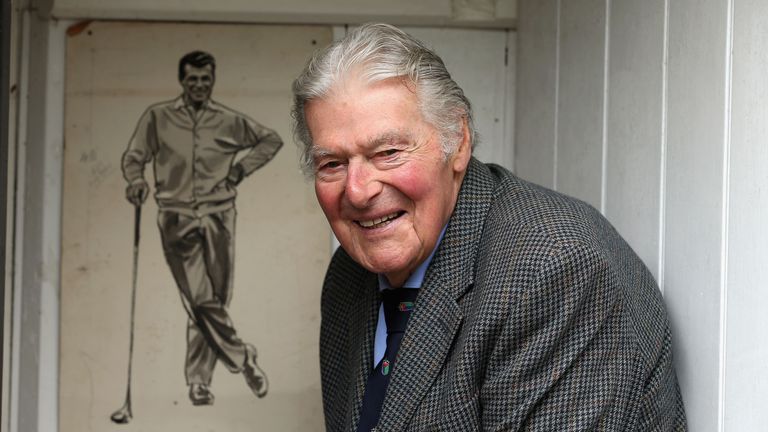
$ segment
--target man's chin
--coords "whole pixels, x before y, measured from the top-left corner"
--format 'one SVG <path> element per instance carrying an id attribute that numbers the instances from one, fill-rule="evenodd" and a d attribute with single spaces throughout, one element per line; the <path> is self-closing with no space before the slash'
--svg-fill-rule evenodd
<path id="1" fill-rule="evenodd" d="M 395 273 L 407 268 L 412 260 L 407 258 L 413 254 L 412 249 L 404 245 L 405 242 L 400 238 L 393 238 L 389 236 L 383 236 L 380 238 L 349 237 L 341 237 L 337 235 L 337 239 L 339 239 L 341 246 L 350 256 L 355 261 L 371 272 L 380 274 Z"/>
<path id="2" fill-rule="evenodd" d="M 355 257 L 353 254 L 352 258 L 368 270 L 373 273 L 386 275 L 390 282 L 393 282 L 392 278 L 397 279 L 401 276 L 410 274 L 408 267 L 408 261 L 403 259 L 402 253 L 397 255 L 375 256 Z"/>

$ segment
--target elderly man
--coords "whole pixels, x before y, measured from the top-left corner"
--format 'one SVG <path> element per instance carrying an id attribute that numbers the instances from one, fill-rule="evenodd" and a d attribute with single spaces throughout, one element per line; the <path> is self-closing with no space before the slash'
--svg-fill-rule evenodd
<path id="1" fill-rule="evenodd" d="M 297 136 L 304 146 L 303 163 L 313 177 L 318 200 L 341 245 L 329 267 L 323 288 L 320 358 L 325 419 L 327 431 L 626 430 L 685 430 L 685 416 L 672 363 L 670 334 L 662 299 L 650 272 L 605 219 L 587 204 L 523 181 L 499 166 L 483 164 L 471 157 L 474 134 L 470 104 L 437 55 L 413 38 L 389 25 L 364 25 L 313 57 L 294 84 L 294 114 Z"/>
<path id="2" fill-rule="evenodd" d="M 174 100 L 153 105 L 142 115 L 122 159 L 122 170 L 127 181 L 126 198 L 136 206 L 142 205 L 148 194 L 149 187 L 143 175 L 145 165 L 152 160 L 155 177 L 155 196 L 159 209 L 158 222 L 165 256 L 181 295 L 182 301 L 189 316 L 185 373 L 191 402 L 195 405 L 212 405 L 215 397 L 209 388 L 215 364 L 220 360 L 232 373 L 242 373 L 248 385 L 256 396 L 265 397 L 268 387 L 266 376 L 256 363 L 256 349 L 238 337 L 227 310 L 232 294 L 234 254 L 235 205 L 236 187 L 244 178 L 270 161 L 282 146 L 282 141 L 276 133 L 245 116 L 211 100 L 211 94 L 215 80 L 215 59 L 208 53 L 194 50 L 179 60 L 178 77 L 184 93 Z"/>

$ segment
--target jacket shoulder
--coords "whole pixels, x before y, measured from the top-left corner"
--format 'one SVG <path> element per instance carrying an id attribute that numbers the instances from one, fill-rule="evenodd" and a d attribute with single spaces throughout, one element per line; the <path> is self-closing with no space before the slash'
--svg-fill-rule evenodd
<path id="1" fill-rule="evenodd" d="M 143 119 L 150 117 L 156 118 L 160 114 L 166 111 L 174 109 L 175 100 L 170 100 L 166 101 L 163 101 L 152 104 L 145 109 L 141 116 L 142 120 Z"/>
<path id="2" fill-rule="evenodd" d="M 324 281 L 324 285 L 336 285 L 357 276 L 362 276 L 367 271 L 350 257 L 350 256 L 342 247 L 338 247 L 335 251 L 328 266 Z"/>
<path id="3" fill-rule="evenodd" d="M 594 207 L 583 201 L 521 179 L 502 167 L 491 165 L 490 169 L 499 179 L 498 185 L 494 193 L 494 203 L 487 218 L 504 220 L 508 223 L 539 231 L 555 243 L 571 243 L 576 242 L 591 243 L 606 236 L 617 236 L 616 231 Z"/>
<path id="4" fill-rule="evenodd" d="M 149 106 L 146 111 L 161 111 L 167 109 L 174 109 L 174 108 L 176 101 L 175 99 L 171 100 L 168 100 L 155 103 Z"/>
<path id="5" fill-rule="evenodd" d="M 520 281 L 532 282 L 543 272 L 551 271 L 553 262 L 559 262 L 568 257 L 579 265 L 576 271 L 591 268 L 605 272 L 605 284 L 581 287 L 586 295 L 601 295 L 611 304 L 621 304 L 624 315 L 627 320 L 629 333 L 635 335 L 637 347 L 645 358 L 646 367 L 655 362 L 660 354 L 658 346 L 668 344 L 668 324 L 662 297 L 654 277 L 630 246 L 603 215 L 588 203 L 521 179 L 503 168 L 491 166 L 491 170 L 500 180 L 495 193 L 494 203 L 489 211 L 483 245 L 486 250 L 496 250 L 506 246 L 510 252 L 505 265 L 509 267 L 503 274 L 528 275 Z M 570 290 L 557 295 L 572 295 L 575 287 L 564 283 L 560 288 Z M 517 286 L 522 289 L 537 289 L 533 286 Z M 588 294 L 592 290 L 600 291 Z"/>
<path id="6" fill-rule="evenodd" d="M 321 309 L 325 315 L 327 313 L 332 313 L 337 309 L 344 308 L 356 299 L 361 290 L 349 289 L 349 285 L 361 281 L 370 273 L 351 258 L 342 247 L 338 247 L 334 253 L 326 272 L 323 284 L 321 299 Z"/>

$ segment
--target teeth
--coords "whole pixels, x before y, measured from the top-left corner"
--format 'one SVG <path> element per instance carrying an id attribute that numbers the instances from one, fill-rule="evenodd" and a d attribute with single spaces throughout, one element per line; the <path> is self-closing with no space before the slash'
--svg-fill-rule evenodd
<path id="1" fill-rule="evenodd" d="M 387 222 L 397 217 L 399 213 L 392 213 L 381 218 L 377 218 L 372 220 L 366 221 L 357 221 L 361 226 L 365 228 L 370 228 L 380 224 L 384 222 Z"/>

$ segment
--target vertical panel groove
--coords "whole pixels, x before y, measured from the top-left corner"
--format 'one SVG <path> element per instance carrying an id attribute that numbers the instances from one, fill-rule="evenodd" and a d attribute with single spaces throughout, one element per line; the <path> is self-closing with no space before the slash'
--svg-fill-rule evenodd
<path id="1" fill-rule="evenodd" d="M 721 248 L 720 297 L 720 350 L 719 354 L 720 360 L 718 382 L 718 430 L 721 432 L 725 430 L 725 390 L 727 330 L 727 310 L 729 223 L 730 156 L 731 140 L 732 90 L 734 21 L 734 6 L 735 0 L 728 0 L 727 10 L 725 79 L 725 91 L 723 164 L 722 201 Z"/>
<path id="2" fill-rule="evenodd" d="M 661 145 L 660 156 L 659 209 L 658 255 L 658 282 L 660 289 L 663 295 L 665 288 L 665 254 L 666 190 L 667 146 L 668 101 L 668 71 L 669 49 L 669 23 L 670 7 L 669 0 L 665 0 L 664 5 L 663 39 L 662 82 L 661 133 L 660 141 Z"/>
<path id="3" fill-rule="evenodd" d="M 26 163 L 27 120 L 29 85 L 29 68 L 31 44 L 31 18 L 28 9 L 21 12 L 21 27 L 18 31 L 20 36 L 20 56 L 18 64 L 18 87 L 19 100 L 17 109 L 15 145 L 17 149 L 16 158 L 16 172 L 14 216 L 13 282 L 10 357 L 10 385 L 8 409 L 9 415 L 8 427 L 10 432 L 19 432 L 21 343 L 22 293 L 22 258 L 24 250 L 23 233 L 25 226 L 25 219 L 24 214 L 26 191 L 25 171 Z"/>
<path id="4" fill-rule="evenodd" d="M 515 45 L 510 46 L 510 32 L 508 28 L 505 32 L 505 73 L 503 90 L 504 92 L 504 106 L 503 128 L 502 135 L 504 143 L 510 143 L 511 148 L 502 153 L 502 165 L 514 170 L 515 164 L 515 138 L 514 140 L 515 128 L 514 124 L 515 118 L 514 112 L 516 96 L 514 85 L 517 76 L 513 76 L 510 80 L 510 74 L 514 74 L 516 66 L 515 58 L 517 54 Z M 509 51 L 513 49 L 512 65 L 509 64 Z"/>
<path id="5" fill-rule="evenodd" d="M 607 184 L 607 147 L 609 96 L 610 50 L 611 0 L 606 0 L 605 5 L 604 55 L 603 86 L 603 102 L 602 125 L 602 144 L 601 167 L 601 188 L 600 209 L 601 213 L 606 214 Z"/>
<path id="6" fill-rule="evenodd" d="M 556 7 L 556 16 L 555 67 L 555 82 L 554 113 L 554 128 L 553 171 L 553 185 L 552 189 L 558 190 L 558 178 L 557 174 L 558 170 L 558 154 L 559 132 L 559 103 L 560 81 L 560 58 L 561 36 L 561 0 L 557 0 Z"/>

